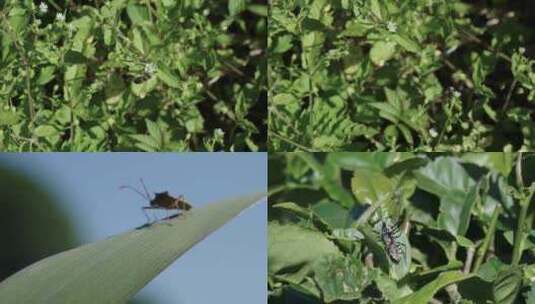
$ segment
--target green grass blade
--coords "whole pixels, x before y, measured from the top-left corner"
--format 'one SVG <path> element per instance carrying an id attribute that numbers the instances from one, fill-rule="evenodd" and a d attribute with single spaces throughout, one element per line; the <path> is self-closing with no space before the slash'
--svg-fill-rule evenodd
<path id="1" fill-rule="evenodd" d="M 151 280 L 194 245 L 237 215 L 246 208 L 261 199 L 265 194 L 259 193 L 213 204 L 191 210 L 183 216 L 143 228 L 134 230 L 54 255 L 29 266 L 0 283 L 0 303 L 122 303 L 134 295 Z"/>

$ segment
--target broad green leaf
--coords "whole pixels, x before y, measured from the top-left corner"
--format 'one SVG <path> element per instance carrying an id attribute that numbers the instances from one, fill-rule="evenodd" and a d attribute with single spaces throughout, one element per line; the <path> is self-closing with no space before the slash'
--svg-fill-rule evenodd
<path id="1" fill-rule="evenodd" d="M 485 153 L 466 153 L 462 155 L 462 159 L 468 162 L 470 162 L 489 169 L 498 171 L 506 177 L 508 176 L 512 169 L 512 165 L 514 160 L 515 155 L 514 153 L 494 152 L 489 152 Z"/>
<path id="2" fill-rule="evenodd" d="M 323 256 L 333 254 L 340 254 L 338 249 L 323 233 L 291 224 L 283 225 L 273 222 L 268 223 L 268 273 L 273 274 L 286 274 L 291 277 L 293 281 L 300 282 L 312 269 L 313 263 Z"/>
<path id="3" fill-rule="evenodd" d="M 44 259 L 22 270 L 0 283 L 0 297 L 4 303 L 23 303 L 27 304 L 42 303 L 124 303 L 173 262 L 193 246 L 259 200 L 265 194 L 254 194 L 224 201 L 193 209 L 186 214 L 164 222 L 148 225 L 99 241 L 66 251 Z"/>
<path id="4" fill-rule="evenodd" d="M 370 284 L 371 279 L 368 274 L 368 268 L 365 267 L 360 260 L 354 257 L 346 257 L 342 255 L 330 255 L 320 258 L 314 266 L 314 272 L 316 281 L 322 292 L 323 300 L 328 303 L 338 300 L 342 300 L 347 301 L 359 299 L 361 294 L 368 284 Z"/>
<path id="5" fill-rule="evenodd" d="M 410 295 L 397 300 L 392 302 L 395 304 L 404 304 L 425 303 L 429 303 L 429 302 L 439 290 L 451 284 L 465 280 L 473 276 L 472 274 L 465 274 L 459 271 L 451 271 L 449 272 L 444 272 L 439 275 L 438 278 L 427 284 L 421 288 Z"/>
<path id="6" fill-rule="evenodd" d="M 34 135 L 38 137 L 48 137 L 53 136 L 58 134 L 58 130 L 52 126 L 48 125 L 41 125 L 34 129 Z"/>
<path id="7" fill-rule="evenodd" d="M 156 123 L 148 119 L 145 120 L 147 126 L 147 130 L 148 130 L 150 136 L 156 140 L 160 145 L 161 146 L 163 146 L 165 140 L 164 135 L 159 125 Z"/>
<path id="8" fill-rule="evenodd" d="M 321 202 L 314 204 L 311 208 L 314 213 L 324 222 L 332 228 L 342 228 L 347 226 L 348 210 L 342 207 L 339 202 L 321 201 Z"/>
<path id="9" fill-rule="evenodd" d="M 157 77 L 153 76 L 147 80 L 143 82 L 139 83 L 132 82 L 131 87 L 132 93 L 137 96 L 141 98 L 145 98 L 149 93 L 155 89 L 158 83 Z"/>
<path id="10" fill-rule="evenodd" d="M 112 74 L 109 79 L 105 89 L 106 101 L 106 103 L 111 105 L 114 104 L 118 103 L 121 99 L 123 95 L 126 90 L 126 86 L 121 76 L 116 74 Z"/>
<path id="11" fill-rule="evenodd" d="M 24 269 L 0 283 L 0 296 L 2 302 L 9 303 L 124 303 L 173 262 L 193 246 L 264 196 L 264 194 L 248 195 L 193 209 L 186 214 L 163 222 L 149 225 L 93 243 L 60 253 L 42 260 Z"/>
<path id="12" fill-rule="evenodd" d="M 279 36 L 275 41 L 274 45 L 271 52 L 274 54 L 281 54 L 291 49 L 293 46 L 292 42 L 293 38 L 291 35 L 282 35 L 284 36 Z M 283 95 L 290 95 L 288 94 L 280 94 Z"/>
<path id="13" fill-rule="evenodd" d="M 39 72 L 38 76 L 36 80 L 36 84 L 41 85 L 47 84 L 49 82 L 54 79 L 56 70 L 56 67 L 52 65 L 47 65 L 49 66 L 42 67 Z"/>
<path id="14" fill-rule="evenodd" d="M 392 42 L 379 41 L 375 43 L 370 51 L 370 58 L 373 63 L 379 66 L 382 66 L 389 60 L 394 56 L 396 48 L 396 44 Z"/>
<path id="15" fill-rule="evenodd" d="M 523 294 L 525 298 L 526 304 L 535 304 L 535 283 L 532 282 L 530 285 L 530 290 Z"/>
<path id="16" fill-rule="evenodd" d="M 523 276 L 521 268 L 513 266 L 508 269 L 501 271 L 498 275 L 494 284 L 493 288 L 494 300 L 498 303 L 510 304 L 511 303 L 516 303 L 515 301 L 517 297 L 522 284 L 522 278 Z"/>
<path id="17" fill-rule="evenodd" d="M 236 15 L 240 13 L 246 9 L 247 1 L 248 0 L 229 0 L 228 3 L 228 8 L 230 15 Z"/>
<path id="18" fill-rule="evenodd" d="M 161 147 L 159 142 L 154 138 L 150 136 L 142 134 L 132 134 L 134 135 L 130 135 L 130 137 L 137 141 L 136 146 L 142 150 L 142 151 L 151 152 L 155 152 L 160 151 Z"/>
<path id="19" fill-rule="evenodd" d="M 417 53 L 421 51 L 421 50 L 418 44 L 414 41 L 405 36 L 399 34 L 395 34 L 393 35 L 392 36 L 393 40 L 395 41 L 406 50 L 413 53 Z"/>
<path id="20" fill-rule="evenodd" d="M 268 7 L 267 5 L 251 4 L 247 6 L 247 10 L 259 16 L 266 17 L 268 16 Z"/>
<path id="21" fill-rule="evenodd" d="M 475 183 L 473 180 L 455 158 L 450 158 L 438 157 L 426 166 L 418 170 L 414 171 L 415 176 L 417 179 L 419 187 L 426 191 L 434 194 L 440 197 L 447 196 L 454 190 L 461 192 L 467 192 Z"/>
<path id="22" fill-rule="evenodd" d="M 394 189 L 394 185 L 390 179 L 381 173 L 364 169 L 355 170 L 351 183 L 353 193 L 359 202 L 373 205 L 376 204 L 387 204 L 386 200 L 390 198 Z"/>
<path id="23" fill-rule="evenodd" d="M 472 186 L 467 194 L 459 191 L 454 190 L 449 194 L 441 198 L 440 207 L 440 213 L 438 219 L 438 224 L 449 232 L 454 236 L 463 235 L 467 232 L 470 221 L 472 208 L 479 198 L 479 186 L 477 185 Z"/>
<path id="24" fill-rule="evenodd" d="M 142 24 L 146 22 L 149 22 L 149 13 L 147 7 L 136 3 L 135 1 L 131 1 L 126 10 L 128 16 L 132 22 L 132 23 L 137 24 Z"/>
<path id="25" fill-rule="evenodd" d="M 157 77 L 170 87 L 176 88 L 180 88 L 180 82 L 181 84 L 180 78 L 173 73 L 170 69 L 162 65 L 160 65 L 157 71 Z"/>
<path id="26" fill-rule="evenodd" d="M 13 7 L 9 12 L 9 24 L 15 33 L 19 38 L 20 39 L 24 34 L 24 32 L 27 28 L 28 23 L 29 19 L 29 14 L 27 10 L 21 7 Z"/>
<path id="27" fill-rule="evenodd" d="M 0 110 L 0 126 L 6 126 L 13 125 L 17 124 L 20 120 L 20 119 L 19 115 L 15 112 L 7 110 Z"/>
<path id="28" fill-rule="evenodd" d="M 331 163 L 343 169 L 353 171 L 362 169 L 366 169 L 381 172 L 386 167 L 392 164 L 396 161 L 401 160 L 410 156 L 410 154 L 396 153 L 382 153 L 352 152 L 338 152 L 336 153 L 329 153 L 327 156 L 326 163 Z"/>

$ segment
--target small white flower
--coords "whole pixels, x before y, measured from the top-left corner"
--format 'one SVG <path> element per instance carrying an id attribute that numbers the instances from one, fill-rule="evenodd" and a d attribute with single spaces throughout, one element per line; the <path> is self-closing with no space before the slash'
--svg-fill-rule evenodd
<path id="1" fill-rule="evenodd" d="M 396 32 L 397 30 L 397 24 L 395 22 L 389 21 L 387 23 L 387 27 L 388 31 L 392 32 Z"/>
<path id="2" fill-rule="evenodd" d="M 454 90 L 453 94 L 456 98 L 460 98 L 461 97 L 461 93 L 459 91 L 455 90 Z"/>
<path id="3" fill-rule="evenodd" d="M 214 135 L 217 137 L 218 137 L 222 138 L 224 135 L 224 131 L 222 129 L 218 128 L 217 127 L 214 131 Z"/>
<path id="4" fill-rule="evenodd" d="M 523 54 L 527 51 L 526 50 L 524 47 L 520 47 L 518 51 L 519 51 L 520 54 Z"/>
<path id="5" fill-rule="evenodd" d="M 56 16 L 56 20 L 60 22 L 64 22 L 65 20 L 65 15 L 62 13 L 57 13 Z"/>
<path id="6" fill-rule="evenodd" d="M 69 32 L 72 33 L 76 30 L 76 27 L 73 23 L 69 23 L 67 26 Z"/>
<path id="7" fill-rule="evenodd" d="M 46 3 L 42 2 L 41 2 L 39 6 L 39 11 L 44 14 L 48 12 L 48 5 Z"/>
<path id="8" fill-rule="evenodd" d="M 434 138 L 438 136 L 438 132 L 433 128 L 432 127 L 429 131 L 430 136 Z"/>
<path id="9" fill-rule="evenodd" d="M 35 25 L 39 26 L 43 23 L 42 22 L 41 20 L 36 18 L 34 22 L 35 22 Z"/>
<path id="10" fill-rule="evenodd" d="M 144 67 L 144 72 L 151 75 L 156 72 L 157 68 L 157 66 L 153 63 L 146 63 Z"/>

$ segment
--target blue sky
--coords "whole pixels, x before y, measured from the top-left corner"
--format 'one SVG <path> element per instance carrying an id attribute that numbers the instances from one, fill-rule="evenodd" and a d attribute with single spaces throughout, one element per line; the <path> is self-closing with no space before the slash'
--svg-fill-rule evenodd
<path id="1" fill-rule="evenodd" d="M 196 207 L 228 198 L 260 191 L 267 191 L 267 157 L 265 153 L 55 153 L 23 154 L 0 154 L 0 161 L 27 174 L 43 185 L 51 188 L 71 218 L 83 243 L 92 242 L 145 224 L 146 219 L 141 210 L 142 206 L 148 204 L 140 196 L 131 191 L 118 189 L 122 184 L 140 188 L 139 179 L 143 178 L 150 192 L 168 191 L 175 196 L 182 194 Z M 267 207 L 264 200 L 227 224 L 191 249 L 146 286 L 139 294 L 142 298 L 156 299 L 155 303 L 264 303 L 267 298 Z"/>

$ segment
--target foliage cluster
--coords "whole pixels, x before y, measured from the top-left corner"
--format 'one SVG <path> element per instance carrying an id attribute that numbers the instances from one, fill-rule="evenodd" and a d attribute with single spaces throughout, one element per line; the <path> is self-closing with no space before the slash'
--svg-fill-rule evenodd
<path id="1" fill-rule="evenodd" d="M 198 0 L 174 1 L 167 0 L 139 1 L 132 0 L 39 2 L 9 0 L 0 5 L 0 149 L 11 151 L 127 151 L 241 150 L 254 151 L 265 149 L 266 125 L 265 47 L 267 7 L 263 1 L 247 0 L 214 1 Z"/>
<path id="2" fill-rule="evenodd" d="M 269 61 L 269 149 L 275 151 L 445 151 L 458 152 L 531 150 L 535 148 L 535 23 L 535 5 L 532 1 L 388 0 L 272 0 L 268 39 Z"/>
<path id="3" fill-rule="evenodd" d="M 269 176 L 268 273 L 269 303 L 535 303 L 535 250 L 534 209 L 535 175 L 531 169 L 535 164 L 535 154 L 493 153 L 435 154 L 392 153 L 310 153 L 273 154 L 270 159 Z M 405 247 L 398 262 L 388 252 L 388 244 L 382 240 L 377 224 L 388 220 L 398 222 L 401 232 L 396 241 Z"/>

